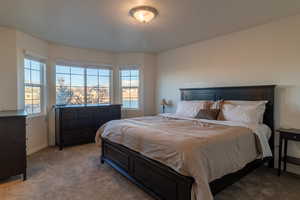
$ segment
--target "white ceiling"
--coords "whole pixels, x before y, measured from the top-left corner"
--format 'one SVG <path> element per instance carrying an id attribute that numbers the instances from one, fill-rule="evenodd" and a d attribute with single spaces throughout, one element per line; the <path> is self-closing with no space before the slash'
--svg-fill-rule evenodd
<path id="1" fill-rule="evenodd" d="M 157 52 L 177 47 L 197 41 L 208 39 L 220 35 L 225 34 L 268 22 L 272 20 L 300 13 L 300 0 L 0 0 L 0 26 L 10 26 L 43 39 L 72 46 L 120 52 L 124 51 L 129 52 Z M 157 8 L 160 13 L 158 17 L 149 24 L 141 24 L 130 17 L 128 13 L 129 9 L 139 5 L 151 5 Z"/>

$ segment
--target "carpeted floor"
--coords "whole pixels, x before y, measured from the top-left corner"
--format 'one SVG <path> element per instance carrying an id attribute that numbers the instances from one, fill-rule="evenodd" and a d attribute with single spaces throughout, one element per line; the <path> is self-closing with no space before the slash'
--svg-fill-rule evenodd
<path id="1" fill-rule="evenodd" d="M 66 148 L 61 152 L 56 148 L 48 148 L 29 157 L 28 162 L 28 180 L 23 182 L 16 177 L 0 182 L 0 199 L 3 200 L 121 200 L 153 200 L 153 199 L 116 172 L 106 164 L 101 165 L 99 161 L 100 149 L 93 144 L 79 146 Z M 271 199 L 282 200 L 288 199 L 293 200 L 300 199 L 300 177 L 289 174 L 285 174 L 279 178 L 276 175 L 276 171 L 268 168 L 262 167 L 244 178 L 240 181 L 222 192 L 215 197 L 216 200 L 267 200 Z"/>

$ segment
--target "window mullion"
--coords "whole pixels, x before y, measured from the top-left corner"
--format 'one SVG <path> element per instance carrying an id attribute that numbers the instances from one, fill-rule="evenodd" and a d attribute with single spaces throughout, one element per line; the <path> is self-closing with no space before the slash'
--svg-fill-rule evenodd
<path id="1" fill-rule="evenodd" d="M 84 71 L 84 103 L 86 106 L 87 102 L 87 69 L 85 66 Z"/>
<path id="2" fill-rule="evenodd" d="M 92 103 L 98 104 L 102 103 L 102 99 L 100 95 L 104 95 L 105 100 L 111 100 L 111 96 L 110 93 L 106 94 L 107 89 L 109 89 L 109 93 L 111 88 L 111 83 L 107 83 L 108 84 L 110 85 L 106 86 L 108 87 L 104 86 L 100 89 L 100 85 L 103 80 L 106 83 L 106 81 L 110 81 L 112 80 L 111 73 L 109 74 L 109 78 L 107 78 L 106 74 L 102 76 L 100 69 L 103 69 L 101 68 L 96 68 L 96 70 L 93 74 L 89 75 L 88 73 L 90 68 L 87 66 L 81 65 L 81 69 L 83 69 L 82 77 L 83 79 L 82 87 L 81 84 L 79 85 L 82 89 L 80 94 L 83 96 L 82 99 L 82 103 L 86 105 L 87 104 L 88 104 L 91 99 Z M 74 84 L 78 82 L 77 80 L 73 80 L 72 77 L 73 77 L 73 73 L 71 70 L 67 73 L 69 74 L 70 83 L 68 86 L 71 90 Z M 91 82 L 94 87 L 89 88 L 88 84 L 89 80 L 90 77 L 92 82 Z M 102 91 L 101 89 L 106 93 L 101 93 Z M 93 95 L 94 94 L 98 96 L 97 97 Z M 81 74 L 76 74 L 76 76 Z M 75 89 L 77 90 L 79 87 Z M 92 89 L 91 91 L 88 89 Z M 93 96 L 90 96 L 87 95 L 91 95 Z"/>
<path id="3" fill-rule="evenodd" d="M 72 93 L 72 79 L 71 66 L 67 66 L 71 69 L 69 69 L 69 73 L 70 85 L 69 86 L 70 90 L 70 94 Z M 70 97 L 69 101 L 73 101 L 72 100 L 73 97 L 70 95 Z M 68 101 L 68 103 L 69 103 L 69 102 Z"/>
<path id="4" fill-rule="evenodd" d="M 98 104 L 102 103 L 100 101 L 100 76 L 99 72 L 100 73 L 98 68 L 97 73 L 97 88 L 98 92 L 97 90 L 98 96 Z"/>
<path id="5" fill-rule="evenodd" d="M 131 73 L 133 71 L 130 70 L 129 84 L 129 89 L 130 87 L 129 92 L 129 96 L 130 108 L 132 108 L 132 97 L 131 93 L 132 91 L 132 87 L 130 86 L 132 86 L 131 82 L 132 78 Z"/>

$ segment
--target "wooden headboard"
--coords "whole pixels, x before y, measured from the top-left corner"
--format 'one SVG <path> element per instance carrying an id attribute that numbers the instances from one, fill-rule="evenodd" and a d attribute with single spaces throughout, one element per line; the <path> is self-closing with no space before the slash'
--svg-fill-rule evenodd
<path id="1" fill-rule="evenodd" d="M 269 142 L 271 148 L 274 152 L 274 95 L 275 85 L 265 85 L 263 86 L 250 86 L 230 87 L 226 87 L 204 88 L 188 88 L 180 89 L 181 95 L 181 100 L 214 100 L 214 101 L 223 99 L 224 100 L 248 100 L 252 101 L 259 100 L 267 100 L 268 102 L 266 106 L 266 110 L 264 116 L 264 123 L 268 125 L 272 129 L 272 134 Z"/>

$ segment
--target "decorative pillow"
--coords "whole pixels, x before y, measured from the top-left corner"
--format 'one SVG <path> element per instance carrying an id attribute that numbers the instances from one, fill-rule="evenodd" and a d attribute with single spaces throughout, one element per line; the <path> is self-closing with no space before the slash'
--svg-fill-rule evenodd
<path id="1" fill-rule="evenodd" d="M 209 101 L 208 104 L 208 108 L 206 109 L 200 109 L 199 113 L 197 114 L 196 118 L 203 119 L 216 120 L 220 111 L 223 100 L 218 100 L 220 101 Z"/>
<path id="2" fill-rule="evenodd" d="M 221 110 L 222 106 L 224 102 L 224 100 L 219 100 L 217 101 L 212 101 L 210 105 L 210 109 L 214 109 Z"/>
<path id="3" fill-rule="evenodd" d="M 239 101 L 232 100 L 228 101 L 224 101 L 223 104 L 223 105 L 218 117 L 218 120 L 227 120 L 225 116 L 224 115 L 224 106 L 227 107 L 224 105 L 231 105 L 238 106 L 236 105 L 245 106 L 253 106 L 254 109 L 255 107 L 258 117 L 258 119 L 259 123 L 263 123 L 264 113 L 265 113 L 266 105 L 268 101 Z"/>
<path id="4" fill-rule="evenodd" d="M 220 111 L 220 109 L 200 109 L 200 110 L 197 115 L 196 118 L 202 119 L 215 120 L 216 120 Z"/>
<path id="5" fill-rule="evenodd" d="M 234 121 L 247 123 L 251 123 L 258 124 L 260 119 L 260 115 L 258 111 L 257 110 L 257 106 L 253 105 L 238 105 L 227 104 L 223 105 L 222 111 L 224 119 L 228 121 Z"/>
<path id="6" fill-rule="evenodd" d="M 177 107 L 176 114 L 177 115 L 183 117 L 193 118 L 197 116 L 198 112 L 202 109 L 207 109 L 209 106 L 209 101 L 180 101 Z"/>

